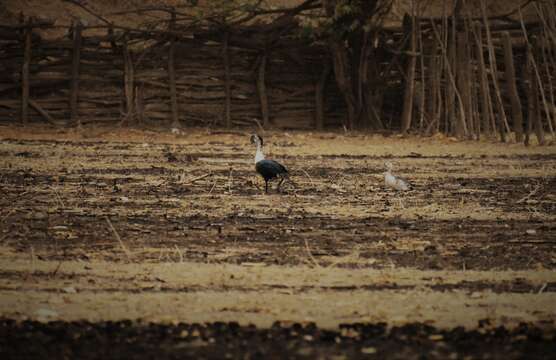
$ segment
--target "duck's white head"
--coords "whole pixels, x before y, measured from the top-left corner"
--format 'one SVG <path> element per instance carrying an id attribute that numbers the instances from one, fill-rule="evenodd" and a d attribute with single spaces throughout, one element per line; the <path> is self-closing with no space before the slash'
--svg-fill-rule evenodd
<path id="1" fill-rule="evenodd" d="M 250 139 L 251 143 L 258 145 L 256 146 L 261 146 L 263 145 L 263 141 L 262 137 L 256 134 L 252 134 Z"/>

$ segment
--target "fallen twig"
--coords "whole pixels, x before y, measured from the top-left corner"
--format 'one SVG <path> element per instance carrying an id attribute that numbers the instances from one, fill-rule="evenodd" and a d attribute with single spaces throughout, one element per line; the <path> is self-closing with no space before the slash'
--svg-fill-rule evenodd
<path id="1" fill-rule="evenodd" d="M 58 201 L 63 208 L 65 208 L 65 205 L 60 196 L 56 188 L 52 186 L 51 188 L 54 192 Z"/>
<path id="2" fill-rule="evenodd" d="M 301 169 L 301 170 L 309 179 L 313 188 L 315 187 L 314 183 L 311 177 L 308 172 L 304 169 Z"/>
<path id="3" fill-rule="evenodd" d="M 212 173 L 208 173 L 201 176 L 191 179 L 183 184 L 186 185 L 191 184 L 197 181 L 205 178 L 212 175 Z"/>
<path id="4" fill-rule="evenodd" d="M 216 181 L 214 181 L 211 188 L 208 193 L 208 195 L 210 195 L 214 189 L 216 185 Z"/>
<path id="5" fill-rule="evenodd" d="M 518 204 L 522 203 L 526 201 L 537 193 L 542 187 L 539 183 L 528 195 L 527 195 L 520 199 L 516 201 L 516 204 Z"/>
<path id="6" fill-rule="evenodd" d="M 320 264 L 318 263 L 312 254 L 311 250 L 310 250 L 307 239 L 304 239 L 305 244 L 305 248 L 309 257 L 313 263 L 316 267 L 321 268 Z"/>
<path id="7" fill-rule="evenodd" d="M 63 261 L 61 259 L 60 261 L 55 269 L 51 274 L 50 277 L 53 278 L 54 278 L 57 273 L 59 270 L 61 266 Z"/>
<path id="8" fill-rule="evenodd" d="M 105 217 L 105 219 L 107 223 L 112 231 L 115 237 L 119 243 L 129 262 L 131 262 L 131 253 L 127 247 L 125 245 L 121 239 L 119 235 L 108 217 Z"/>
<path id="9" fill-rule="evenodd" d="M 175 247 L 175 248 L 178 254 L 180 259 L 180 263 L 183 263 L 183 254 L 182 252 L 176 244 Z"/>

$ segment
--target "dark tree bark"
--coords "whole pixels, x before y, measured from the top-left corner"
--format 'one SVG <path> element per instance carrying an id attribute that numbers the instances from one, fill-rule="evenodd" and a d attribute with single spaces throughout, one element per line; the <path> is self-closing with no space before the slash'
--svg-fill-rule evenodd
<path id="1" fill-rule="evenodd" d="M 224 82 L 225 94 L 224 115 L 224 119 L 225 125 L 228 129 L 232 126 L 231 115 L 231 80 L 230 67 L 229 42 L 229 32 L 225 30 L 223 41 L 223 45 L 222 52 L 224 67 Z"/>
<path id="2" fill-rule="evenodd" d="M 29 111 L 30 77 L 30 67 L 32 47 L 32 31 L 31 22 L 30 20 L 25 23 L 27 25 L 24 31 L 24 55 L 21 75 L 22 79 L 21 84 L 21 123 L 28 123 Z"/>
<path id="3" fill-rule="evenodd" d="M 504 52 L 506 79 L 508 92 L 511 101 L 512 111 L 512 118 L 513 126 L 517 142 L 523 142 L 523 119 L 521 102 L 517 88 L 513 53 L 510 34 L 508 32 L 504 32 L 503 34 Z"/>
<path id="4" fill-rule="evenodd" d="M 390 0 L 378 0 L 363 2 L 356 2 L 344 4 L 360 11 L 355 17 L 342 18 L 345 14 L 336 14 L 338 0 L 323 0 L 322 3 L 326 16 L 334 20 L 334 25 L 328 40 L 336 82 L 339 89 L 343 96 L 347 109 L 347 117 L 344 122 L 344 126 L 349 130 L 370 124 L 380 127 L 380 121 L 374 101 L 373 91 L 374 84 L 368 83 L 368 67 L 367 60 L 369 55 L 370 35 L 374 30 L 361 27 L 351 28 L 354 23 L 367 24 L 381 14 L 392 4 Z"/>
<path id="5" fill-rule="evenodd" d="M 407 62 L 403 103 L 403 110 L 401 118 L 401 133 L 406 135 L 411 125 L 413 116 L 415 85 L 415 74 L 417 57 L 416 52 L 417 41 L 415 27 L 416 18 L 412 16 L 409 21 L 407 15 L 403 22 L 406 23 L 406 36 L 410 36 L 410 41 L 409 58 Z"/>
<path id="6" fill-rule="evenodd" d="M 134 107 L 135 99 L 134 88 L 135 90 L 134 81 L 134 69 L 132 60 L 131 55 L 129 51 L 128 44 L 128 39 L 125 35 L 122 48 L 122 52 L 124 65 L 124 96 L 126 104 L 126 113 L 123 122 L 129 122 L 133 119 L 135 111 Z"/>
<path id="7" fill-rule="evenodd" d="M 315 126 L 317 130 L 321 130 L 324 128 L 325 118 L 325 106 L 324 102 L 326 83 L 331 71 L 331 64 L 327 61 L 324 66 L 318 81 L 315 87 Z"/>
<path id="8" fill-rule="evenodd" d="M 81 125 L 81 121 L 78 114 L 79 81 L 80 73 L 80 57 L 82 38 L 82 24 L 78 21 L 73 28 L 73 38 L 72 71 L 71 81 L 70 100 L 70 104 L 71 124 L 76 124 L 79 128 Z"/>
<path id="9" fill-rule="evenodd" d="M 261 111 L 261 115 L 263 120 L 263 127 L 266 128 L 270 125 L 270 119 L 268 95 L 267 95 L 265 79 L 267 63 L 267 55 L 263 54 L 260 58 L 259 66 L 257 73 L 257 88 L 259 99 Z"/>
<path id="10" fill-rule="evenodd" d="M 176 85 L 175 62 L 175 37 L 171 36 L 169 42 L 168 65 L 169 89 L 170 93 L 171 107 L 171 123 L 172 128 L 179 128 L 180 126 L 179 118 Z M 170 24 L 170 29 L 173 29 L 175 26 L 175 13 L 172 13 L 172 16 Z"/>

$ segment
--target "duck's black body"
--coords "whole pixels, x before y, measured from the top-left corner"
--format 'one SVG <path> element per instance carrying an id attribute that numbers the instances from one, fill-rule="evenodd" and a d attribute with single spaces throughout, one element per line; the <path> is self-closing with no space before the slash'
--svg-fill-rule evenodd
<path id="1" fill-rule="evenodd" d="M 278 190 L 283 180 L 288 177 L 288 172 L 286 168 L 278 162 L 271 160 L 259 160 L 255 165 L 256 171 L 262 176 L 265 181 L 265 192 L 268 192 L 268 182 L 272 179 L 280 177 L 281 179 L 278 185 Z"/>

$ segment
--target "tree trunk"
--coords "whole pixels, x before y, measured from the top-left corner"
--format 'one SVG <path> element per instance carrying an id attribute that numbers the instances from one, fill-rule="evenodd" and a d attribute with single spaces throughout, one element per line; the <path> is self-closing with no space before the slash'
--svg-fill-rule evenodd
<path id="1" fill-rule="evenodd" d="M 140 84 L 136 86 L 135 93 L 135 109 L 137 116 L 137 122 L 141 125 L 144 121 L 144 84 L 141 82 Z"/>
<path id="2" fill-rule="evenodd" d="M 481 107 L 482 130 L 488 135 L 494 134 L 496 128 L 492 125 L 494 121 L 494 117 L 490 92 L 483 50 L 482 32 L 480 23 L 476 23 L 474 27 L 474 33 L 476 44 L 476 51 L 478 63 L 479 79 L 479 88 Z"/>
<path id="3" fill-rule="evenodd" d="M 415 84 L 416 54 L 416 44 L 415 17 L 411 16 L 410 35 L 410 51 L 406 69 L 406 79 L 403 103 L 403 110 L 401 118 L 401 133 L 406 135 L 410 127 L 413 114 L 413 107 Z"/>
<path id="4" fill-rule="evenodd" d="M 544 145 L 545 141 L 544 136 L 544 132 L 542 127 L 542 123 L 540 119 L 540 108 L 537 79 L 533 73 L 532 64 L 532 50 L 530 45 L 528 45 L 526 55 L 525 72 L 527 95 L 528 108 L 526 137 L 525 144 L 529 146 L 530 142 L 529 137 L 532 130 L 534 129 L 539 145 Z"/>
<path id="5" fill-rule="evenodd" d="M 71 123 L 76 124 L 79 128 L 81 125 L 81 121 L 78 114 L 79 81 L 80 71 L 80 55 L 82 39 L 82 25 L 78 20 L 73 29 L 73 34 L 72 75 L 71 80 L 70 101 L 70 105 Z"/>
<path id="6" fill-rule="evenodd" d="M 21 75 L 22 79 L 21 84 L 21 123 L 27 123 L 29 119 L 29 106 L 30 84 L 30 68 L 32 45 L 32 33 L 31 20 L 24 23 L 26 26 L 24 32 L 24 56 Z"/>
<path id="7" fill-rule="evenodd" d="M 469 74 L 467 65 L 470 59 L 468 57 L 466 35 L 463 31 L 457 34 L 456 67 L 456 73 L 457 87 L 461 97 L 463 105 L 457 113 L 455 132 L 456 138 L 463 139 L 468 136 L 468 126 L 471 121 L 470 114 L 471 116 L 471 104 L 469 84 L 468 78 Z"/>
<path id="8" fill-rule="evenodd" d="M 498 125 L 502 142 L 506 142 L 506 134 L 509 129 L 508 123 L 500 90 L 498 82 L 498 74 L 496 58 L 490 30 L 486 7 L 486 0 L 480 0 L 481 11 L 486 32 L 487 40 L 487 44 L 489 56 L 490 72 L 495 92 L 496 103 L 498 115 Z"/>
<path id="9" fill-rule="evenodd" d="M 513 53 L 510 34 L 504 31 L 503 36 L 506 79 L 508 89 L 508 93 L 511 101 L 512 111 L 512 118 L 513 126 L 517 142 L 523 142 L 523 119 L 521 102 L 519 96 L 516 83 Z"/>
<path id="10" fill-rule="evenodd" d="M 178 128 L 180 127 L 178 111 L 178 107 L 175 74 L 175 38 L 171 37 L 169 42 L 168 65 L 169 90 L 170 94 L 171 108 L 171 128 Z M 170 29 L 173 29 L 175 24 L 175 13 L 172 13 L 172 17 L 170 25 Z"/>
<path id="11" fill-rule="evenodd" d="M 224 117 L 226 129 L 232 127 L 231 114 L 231 80 L 230 67 L 229 42 L 229 32 L 226 30 L 224 34 L 223 46 L 222 53 L 224 66 L 225 96 Z"/>
<path id="12" fill-rule="evenodd" d="M 348 130 L 352 130 L 354 128 L 356 115 L 356 98 L 353 90 L 350 67 L 347 50 L 341 42 L 335 38 L 330 41 L 330 48 L 332 52 L 333 64 L 334 71 L 337 84 L 340 91 L 343 95 L 346 103 L 348 114 L 344 125 Z"/>
<path id="13" fill-rule="evenodd" d="M 331 64 L 327 61 L 322 71 L 318 81 L 315 87 L 315 126 L 317 130 L 321 130 L 324 128 L 325 118 L 325 109 L 324 100 L 326 84 L 328 78 L 330 74 L 331 68 Z"/>
<path id="14" fill-rule="evenodd" d="M 257 88 L 261 110 L 261 114 L 263 121 L 263 127 L 266 128 L 270 125 L 269 104 L 265 81 L 267 58 L 266 54 L 263 54 L 260 59 L 257 76 Z"/>
<path id="15" fill-rule="evenodd" d="M 123 121 L 128 123 L 132 121 L 134 116 L 135 111 L 134 106 L 135 99 L 134 98 L 134 69 L 132 60 L 131 55 L 129 51 L 128 44 L 128 38 L 126 34 L 123 41 L 122 51 L 124 66 L 124 96 L 126 104 L 125 115 Z"/>

